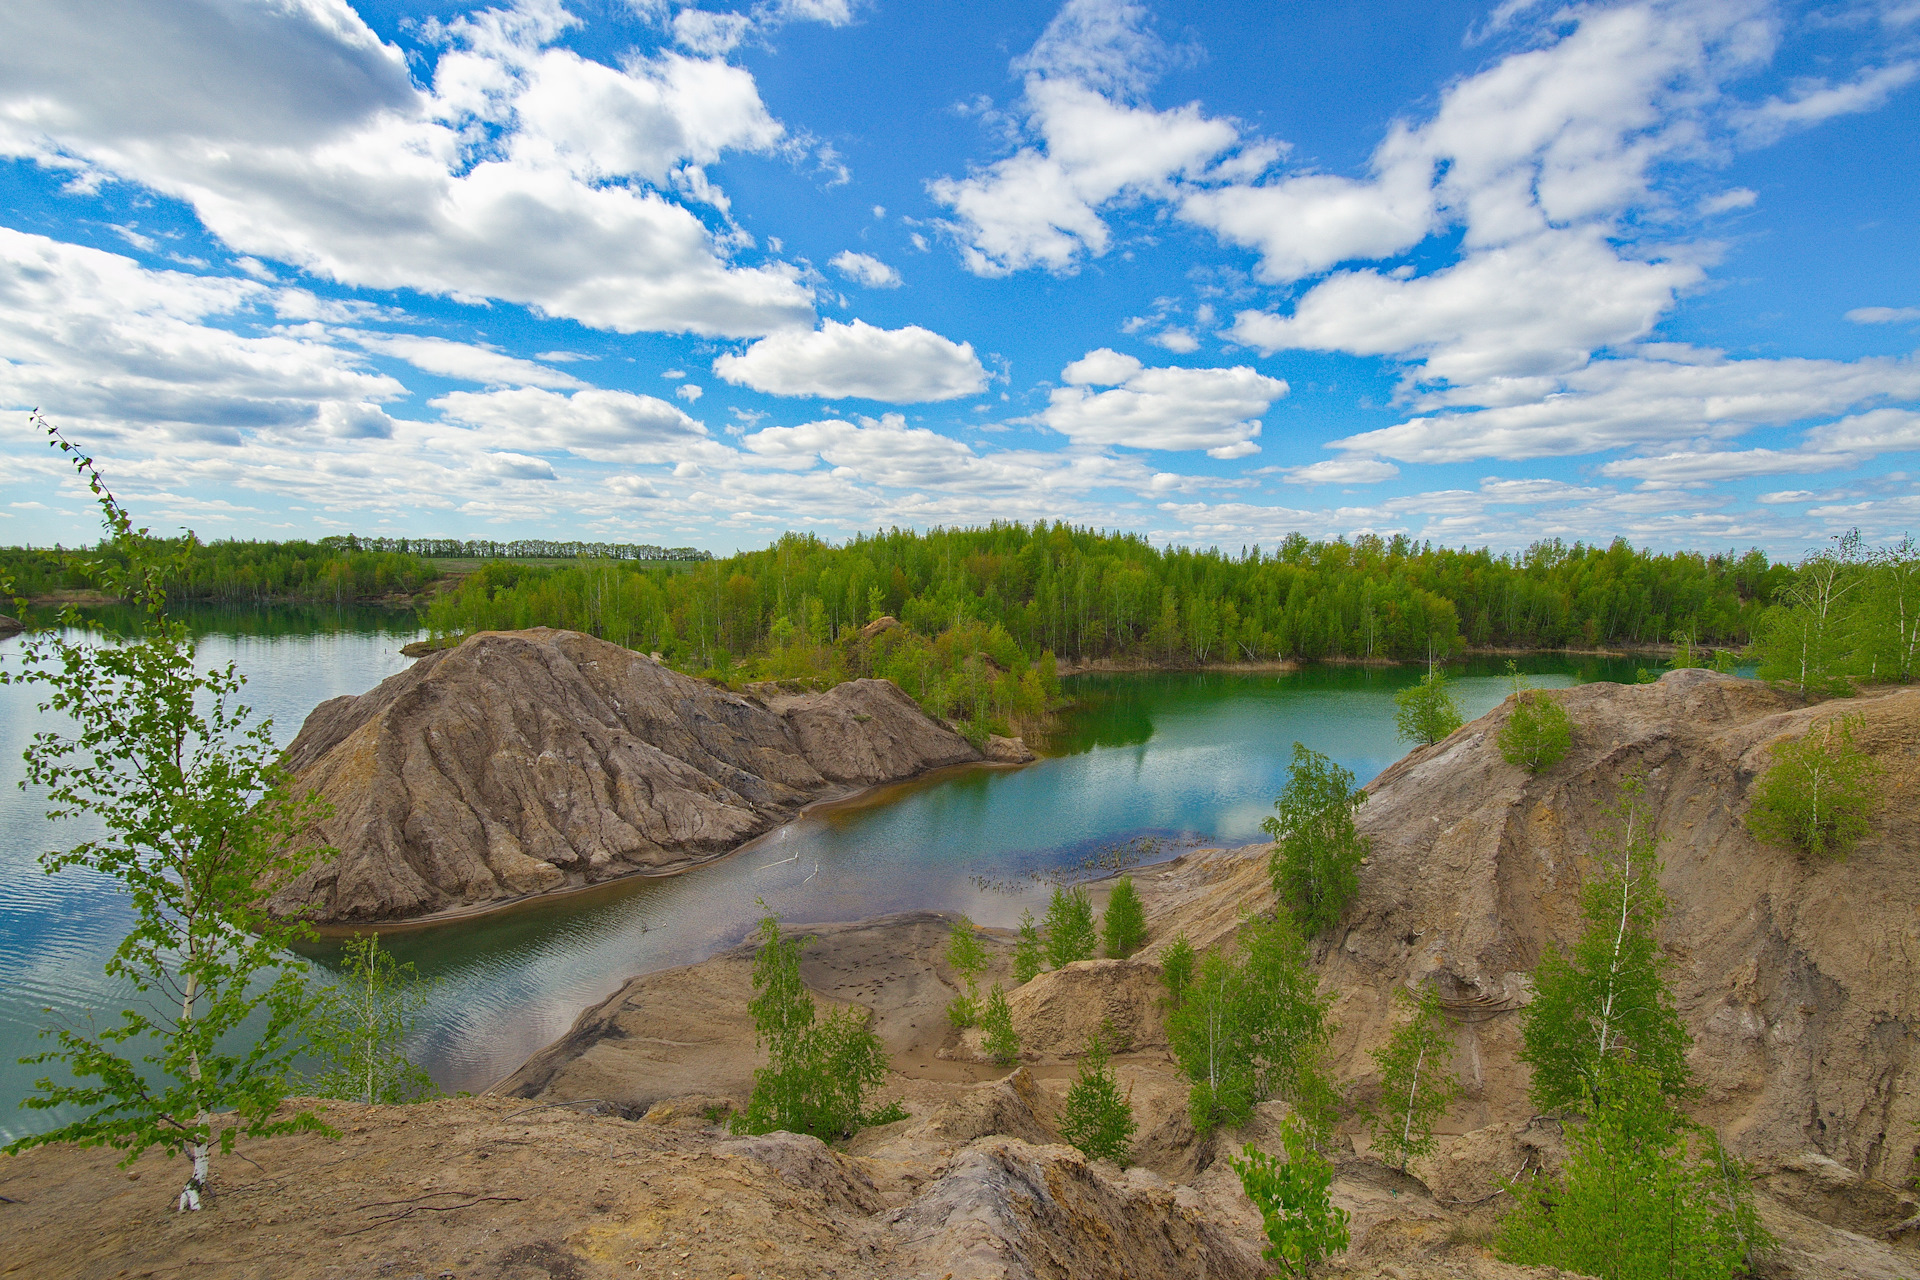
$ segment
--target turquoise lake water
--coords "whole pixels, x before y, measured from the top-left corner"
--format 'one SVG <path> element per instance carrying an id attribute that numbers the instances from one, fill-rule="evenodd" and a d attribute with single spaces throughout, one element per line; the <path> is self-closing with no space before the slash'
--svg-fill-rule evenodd
<path id="1" fill-rule="evenodd" d="M 790 922 L 827 922 L 913 908 L 961 909 L 985 925 L 1014 925 L 1023 909 L 1042 911 L 1050 877 L 1119 857 L 1153 861 L 1194 845 L 1258 840 L 1296 740 L 1331 756 L 1365 782 L 1404 753 L 1392 727 L 1393 692 L 1418 679 L 1419 669 L 1325 665 L 1282 674 L 1167 673 L 1079 676 L 1067 682 L 1076 703 L 1045 760 L 1018 770 L 967 769 L 909 783 L 791 823 L 737 854 L 676 877 L 633 880 L 498 916 L 387 936 L 390 949 L 440 981 L 412 1050 L 445 1089 L 484 1089 L 565 1030 L 579 1013 L 636 973 L 699 959 L 746 936 L 765 903 Z M 41 852 L 86 836 L 77 823 L 58 829 L 44 820 L 44 798 L 19 789 L 21 750 L 39 721 L 31 691 L 0 687 L 0 1136 L 53 1126 L 57 1115 L 14 1110 L 41 1070 L 14 1064 L 54 1019 L 122 1008 L 125 994 L 100 973 L 130 914 L 116 886 L 76 871 L 48 878 L 35 862 Z M 410 620 L 367 614 L 317 614 L 309 634 L 257 634 L 268 628 L 206 614 L 201 654 L 209 662 L 235 661 L 250 678 L 247 701 L 275 719 L 276 739 L 286 743 L 319 700 L 363 691 L 408 665 L 397 649 L 414 635 Z M 1458 698 L 1469 720 L 1496 705 L 1509 689 L 1497 662 L 1452 663 Z M 1635 663 L 1538 657 L 1522 664 L 1539 686 L 1599 679 L 1630 680 Z M 15 666 L 19 640 L 0 641 L 0 661 Z M 335 952 L 324 944 L 306 950 L 324 966 Z"/>

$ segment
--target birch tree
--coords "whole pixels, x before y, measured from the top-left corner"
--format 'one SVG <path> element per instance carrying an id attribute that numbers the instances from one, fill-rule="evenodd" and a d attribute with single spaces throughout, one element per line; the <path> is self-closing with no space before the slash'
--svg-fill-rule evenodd
<path id="1" fill-rule="evenodd" d="M 430 1075 L 405 1055 L 404 1039 L 414 1029 L 415 1016 L 430 997 L 433 981 L 419 977 L 412 963 L 402 963 L 380 946 L 377 933 L 351 940 L 344 949 L 341 980 L 319 993 L 316 1005 L 304 1024 L 310 1048 L 322 1068 L 304 1079 L 303 1086 L 318 1096 L 347 1099 L 367 1103 L 410 1103 L 439 1095 Z"/>
<path id="2" fill-rule="evenodd" d="M 1460 1088 L 1451 1068 L 1452 1043 L 1437 992 L 1430 987 L 1413 996 L 1403 988 L 1396 989 L 1396 1000 L 1413 1014 L 1393 1034 L 1388 1043 L 1371 1054 L 1381 1072 L 1381 1098 L 1369 1115 L 1374 1153 L 1404 1171 L 1410 1158 L 1431 1154 L 1437 1145 L 1432 1124 L 1448 1110 Z"/>
<path id="3" fill-rule="evenodd" d="M 139 634 L 121 641 L 88 632 L 75 614 L 62 620 L 81 640 L 50 630 L 28 635 L 20 670 L 0 672 L 0 679 L 46 689 L 40 712 L 64 717 L 72 729 L 41 729 L 24 752 L 27 781 L 48 791 L 50 820 L 96 818 L 104 835 L 41 856 L 47 874 L 82 868 L 117 882 L 128 895 L 134 924 L 104 966 L 110 976 L 132 987 L 138 1002 L 102 1027 L 88 1017 L 42 1033 L 58 1046 L 22 1060 L 65 1067 L 64 1076 L 43 1076 L 23 1105 L 31 1109 L 72 1108 L 81 1118 L 12 1143 L 11 1151 L 62 1141 L 123 1149 L 128 1164 L 155 1145 L 179 1151 L 190 1170 L 176 1201 L 180 1211 L 201 1209 L 209 1184 L 212 1148 L 230 1152 L 237 1137 L 326 1129 L 310 1112 L 275 1117 L 288 1088 L 299 1023 L 309 1007 L 302 963 L 285 949 L 305 928 L 269 917 L 264 903 L 273 886 L 298 871 L 317 851 L 294 854 L 296 837 L 319 817 L 316 800 L 296 800 L 266 722 L 236 700 L 243 681 L 233 666 L 202 671 L 187 627 L 165 615 L 169 547 L 134 526 L 93 463 L 36 414 L 32 421 L 69 457 L 100 503 L 110 538 L 92 567 L 95 584 L 142 607 Z"/>
<path id="4" fill-rule="evenodd" d="M 1370 850 L 1370 841 L 1357 832 L 1353 815 L 1367 799 L 1367 792 L 1353 787 L 1353 775 L 1324 755 L 1295 742 L 1286 786 L 1275 803 L 1276 814 L 1263 822 L 1263 830 L 1276 840 L 1270 866 L 1276 896 L 1291 912 L 1303 933 L 1310 937 L 1334 925 L 1358 887 L 1357 868 Z"/>
<path id="5" fill-rule="evenodd" d="M 1534 1070 L 1530 1096 L 1541 1110 L 1580 1105 L 1604 1090 L 1603 1068 L 1610 1060 L 1625 1059 L 1648 1071 L 1669 1096 L 1680 1097 L 1689 1089 L 1685 1054 L 1691 1040 L 1681 1021 L 1666 977 L 1671 965 L 1653 933 L 1668 906 L 1659 882 L 1658 838 L 1642 777 L 1625 779 L 1608 825 L 1596 836 L 1593 851 L 1600 870 L 1581 887 L 1583 932 L 1568 953 L 1550 946 L 1534 973 L 1535 997 L 1522 1013 L 1523 1048 L 1518 1056 Z"/>

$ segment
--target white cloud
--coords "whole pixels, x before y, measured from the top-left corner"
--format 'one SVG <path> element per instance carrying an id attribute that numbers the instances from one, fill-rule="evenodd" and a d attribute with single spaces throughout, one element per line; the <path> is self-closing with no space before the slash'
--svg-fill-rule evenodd
<path id="1" fill-rule="evenodd" d="M 1803 474 L 1857 465 L 1862 459 L 1857 456 L 1813 452 L 1754 449 L 1730 451 L 1687 452 L 1620 460 L 1603 465 L 1600 473 L 1609 477 L 1637 478 L 1653 484 L 1692 484 L 1764 475 Z"/>
<path id="2" fill-rule="evenodd" d="M 689 383 L 684 383 L 675 389 L 675 396 L 691 404 L 697 402 L 704 393 L 702 387 Z"/>
<path id="3" fill-rule="evenodd" d="M 896 403 L 932 402 L 974 395 L 986 388 L 987 377 L 970 343 L 955 343 L 925 328 L 913 325 L 894 330 L 881 329 L 856 319 L 848 325 L 828 320 L 816 331 L 787 330 L 759 340 L 740 354 L 719 356 L 713 363 L 714 372 L 726 381 L 767 393 L 786 396 L 853 397 Z"/>
<path id="4" fill-rule="evenodd" d="M 1356 457 L 1334 459 L 1286 470 L 1283 474 L 1286 483 L 1301 485 L 1324 484 L 1370 484 L 1394 478 L 1399 474 L 1399 468 L 1384 460 Z"/>
<path id="5" fill-rule="evenodd" d="M 1179 207 L 1180 217 L 1213 231 L 1226 241 L 1258 251 L 1258 276 L 1269 283 L 1283 283 L 1317 273 L 1345 260 L 1388 257 L 1424 240 L 1436 218 L 1429 174 L 1413 163 L 1395 163 L 1376 181 L 1362 182 L 1330 175 L 1306 174 L 1259 186 L 1238 185 L 1187 192 Z M 1383 152 L 1402 143 L 1404 136 L 1397 132 Z"/>
<path id="6" fill-rule="evenodd" d="M 731 13 L 719 14 L 696 9 L 685 9 L 674 15 L 672 26 L 675 40 L 695 53 L 705 56 L 723 55 L 736 48 L 754 24 L 749 16 Z"/>
<path id="7" fill-rule="evenodd" d="M 1793 129 L 1810 127 L 1841 115 L 1863 113 L 1879 109 L 1898 91 L 1920 75 L 1920 63 L 1906 62 L 1864 70 L 1852 80 L 1837 85 L 1817 80 L 1798 83 L 1788 97 L 1774 97 L 1759 106 L 1734 113 L 1733 121 L 1752 141 L 1766 143 Z"/>
<path id="8" fill-rule="evenodd" d="M 530 386 L 571 389 L 586 386 L 577 378 L 534 362 L 512 357 L 489 348 L 428 336 L 405 334 L 385 334 L 343 329 L 336 336 L 353 342 L 365 349 L 398 358 L 424 371 L 444 377 L 496 386 Z"/>
<path id="9" fill-rule="evenodd" d="M 710 442 L 705 426 L 668 402 L 653 397 L 599 389 L 580 391 L 569 396 L 539 389 L 527 388 L 513 390 L 451 393 L 430 402 L 449 421 L 474 427 L 487 450 L 565 451 L 590 460 L 621 463 L 668 463 L 690 459 L 702 461 L 733 452 Z"/>
<path id="10" fill-rule="evenodd" d="M 0 152 L 58 166 L 87 165 L 189 202 L 206 227 L 239 252 L 295 265 L 350 285 L 512 301 L 601 328 L 750 336 L 812 319 L 811 302 L 796 270 L 784 264 L 736 267 L 726 257 L 734 232 L 718 237 L 668 193 L 680 191 L 725 209 L 701 168 L 728 151 L 768 152 L 784 137 L 748 73 L 723 62 L 668 53 L 613 68 L 548 45 L 574 20 L 550 0 L 532 0 L 520 10 L 489 10 L 435 28 L 447 40 L 427 92 L 412 87 L 401 51 L 383 44 L 342 0 L 302 0 L 242 9 L 211 0 L 150 1 L 95 15 L 92 4 L 9 7 L 0 20 Z"/>
<path id="11" fill-rule="evenodd" d="M 952 209 L 965 265 L 978 275 L 997 275 L 1037 266 L 1060 273 L 1073 270 L 1083 255 L 1100 256 L 1110 247 L 1110 233 L 1100 211 L 1111 202 L 1146 197 L 1168 198 L 1179 175 L 1197 175 L 1238 141 L 1238 130 L 1230 122 L 1205 116 L 1196 103 L 1163 112 L 1136 102 L 1153 71 L 1167 60 L 1163 46 L 1145 29 L 1147 14 L 1140 6 L 1107 0 L 1068 0 L 1029 54 L 1015 65 L 1025 73 L 1026 126 L 1036 142 L 962 179 L 940 178 L 927 185 L 932 198 Z"/>
<path id="12" fill-rule="evenodd" d="M 1548 232 L 1511 245 L 1485 250 L 1434 274 L 1401 280 L 1373 270 L 1338 273 L 1305 293 L 1289 315 L 1246 310 L 1237 316 L 1231 336 L 1265 352 L 1299 348 L 1424 358 L 1423 378 L 1461 383 L 1562 372 L 1582 366 L 1595 349 L 1627 343 L 1645 334 L 1671 304 L 1676 290 L 1699 282 L 1704 272 L 1691 263 L 1637 261 L 1619 256 L 1600 230 Z"/>
<path id="13" fill-rule="evenodd" d="M 268 300 L 269 290 L 256 282 L 149 270 L 123 256 L 0 228 L 0 391 L 0 399 L 14 407 L 42 406 L 68 424 L 115 436 L 130 430 L 155 429 L 164 437 L 234 443 L 246 429 L 311 427 L 326 404 L 344 405 L 342 422 L 356 414 L 363 425 L 378 404 L 403 394 L 400 383 L 362 368 L 358 359 L 327 343 L 286 333 L 249 337 L 206 321 L 224 321 Z"/>
<path id="14" fill-rule="evenodd" d="M 1178 354 L 1189 354 L 1198 349 L 1201 344 L 1191 331 L 1183 328 L 1172 327 L 1150 336 L 1145 340 L 1155 345 Z"/>
<path id="15" fill-rule="evenodd" d="M 1920 412 L 1905 409 L 1885 408 L 1850 417 L 1813 429 L 1807 433 L 1807 443 L 1811 448 L 1839 452 L 1876 453 L 1920 450 Z"/>
<path id="16" fill-rule="evenodd" d="M 1701 200 L 1698 208 L 1702 216 L 1711 216 L 1734 210 L 1753 207 L 1759 198 L 1756 192 L 1748 188 L 1735 188 Z"/>
<path id="17" fill-rule="evenodd" d="M 895 288 L 901 286 L 902 280 L 897 270 L 876 258 L 866 254 L 849 251 L 843 251 L 830 260 L 829 264 L 844 275 L 869 288 Z"/>
<path id="18" fill-rule="evenodd" d="M 1424 404 L 1438 412 L 1332 442 L 1332 447 L 1378 454 L 1409 462 L 1448 462 L 1480 457 L 1513 459 L 1577 455 L 1634 445 L 1667 445 L 1732 438 L 1759 426 L 1789 426 L 1882 401 L 1920 399 L 1920 366 L 1910 359 L 1870 359 L 1852 362 L 1803 359 L 1728 359 L 1716 352 L 1668 348 L 1650 356 L 1601 360 L 1559 377 L 1522 379 L 1426 396 Z M 1832 452 L 1853 447 L 1835 438 L 1814 447 Z M 1455 411 L 1457 403 L 1480 406 Z"/>
<path id="19" fill-rule="evenodd" d="M 1066 366 L 1061 377 L 1068 385 L 1051 391 L 1049 406 L 1035 419 L 1079 443 L 1171 451 L 1204 450 L 1216 458 L 1231 459 L 1259 452 L 1253 441 L 1261 432 L 1260 416 L 1289 389 L 1284 381 L 1267 377 L 1248 367 L 1193 369 L 1174 367 L 1148 368 L 1132 358 L 1103 347 Z"/>
<path id="20" fill-rule="evenodd" d="M 1920 321 L 1920 307 L 1905 307 L 1899 308 L 1880 306 L 1870 306 L 1853 309 L 1845 313 L 1844 319 L 1856 324 L 1904 323 L 1910 321 Z"/>

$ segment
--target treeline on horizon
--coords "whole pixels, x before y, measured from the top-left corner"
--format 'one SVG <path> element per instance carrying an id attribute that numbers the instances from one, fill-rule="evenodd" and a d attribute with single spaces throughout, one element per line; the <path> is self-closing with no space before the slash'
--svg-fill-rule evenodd
<path id="1" fill-rule="evenodd" d="M 712 559 L 711 553 L 691 548 L 668 548 L 639 544 L 521 539 L 512 541 L 332 536 L 310 541 L 224 540 L 204 543 L 191 537 L 165 540 L 178 554 L 166 588 L 175 600 L 227 604 L 363 602 L 415 595 L 444 576 L 434 559 L 600 559 L 642 563 L 694 563 Z M 0 572 L 11 574 L 18 590 L 29 597 L 93 587 L 89 566 L 104 557 L 124 562 L 124 554 L 106 546 L 78 551 L 55 546 L 51 548 L 0 548 Z"/>
<path id="2" fill-rule="evenodd" d="M 976 734 L 1010 731 L 1041 716 L 1057 697 L 1056 662 L 1139 661 L 1165 665 L 1324 659 L 1416 660 L 1448 657 L 1468 646 L 1525 649 L 1656 643 L 1684 634 L 1697 646 L 1746 645 L 1777 591 L 1795 580 L 1796 570 L 1762 554 L 1649 553 L 1618 540 L 1605 547 L 1544 541 L 1519 554 L 1437 548 L 1402 537 L 1313 542 L 1296 533 L 1274 550 L 1157 549 L 1143 537 L 1053 524 L 996 523 L 983 528 L 883 532 L 834 545 L 801 533 L 672 575 L 638 563 L 586 562 L 557 566 L 491 562 L 429 602 L 422 615 L 437 637 L 545 625 L 583 631 L 733 684 L 766 677 L 830 682 L 865 676 L 891 678 L 929 710 Z M 902 625 L 861 634 L 887 616 Z"/>

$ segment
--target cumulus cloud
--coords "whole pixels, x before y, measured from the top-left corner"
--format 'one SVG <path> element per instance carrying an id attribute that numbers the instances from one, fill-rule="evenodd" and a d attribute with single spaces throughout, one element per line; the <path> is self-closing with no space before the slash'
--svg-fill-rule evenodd
<path id="1" fill-rule="evenodd" d="M 847 277 L 867 287 L 874 288 L 897 288 L 903 283 L 897 270 L 878 259 L 866 254 L 849 251 L 843 251 L 828 261 L 830 265 Z"/>
<path id="2" fill-rule="evenodd" d="M 1853 309 L 1845 313 L 1844 319 L 1856 324 L 1872 324 L 1901 323 L 1911 321 L 1920 321 L 1920 307 L 1900 307 L 1871 306 Z"/>
<path id="3" fill-rule="evenodd" d="M 728 260 L 735 232 L 715 236 L 681 199 L 726 207 L 702 168 L 729 151 L 767 152 L 784 137 L 747 72 L 716 59 L 665 53 L 612 68 L 551 44 L 573 20 L 553 2 L 486 11 L 433 28 L 445 43 L 427 91 L 413 87 L 401 51 L 383 44 L 342 0 L 298 0 L 255 8 L 208 0 L 118 5 L 83 0 L 71 5 L 10 7 L 0 19 L 0 153 L 124 178 L 188 202 L 207 228 L 239 252 L 288 263 L 350 285 L 512 301 L 601 328 L 749 336 L 812 320 L 811 300 L 795 269 L 780 263 L 743 267 Z"/>
<path id="4" fill-rule="evenodd" d="M 1503 389 L 1500 384 L 1430 395 L 1424 402 L 1438 412 L 1332 442 L 1333 447 L 1387 456 L 1405 462 L 1449 462 L 1481 457 L 1515 459 L 1586 454 L 1629 446 L 1729 439 L 1757 427 L 1794 425 L 1889 400 L 1920 400 L 1920 366 L 1910 359 L 1871 359 L 1852 362 L 1805 359 L 1727 359 L 1721 353 L 1680 348 L 1661 351 L 1662 358 L 1639 357 L 1603 360 L 1559 377 L 1513 380 L 1504 402 L 1486 402 Z M 1456 410 L 1449 406 L 1478 399 L 1478 406 Z M 1852 447 L 1828 442 L 1817 447 L 1832 450 Z"/>
<path id="5" fill-rule="evenodd" d="M 1049 406 L 1035 419 L 1078 443 L 1170 451 L 1203 450 L 1215 458 L 1232 459 L 1259 452 L 1253 441 L 1262 430 L 1260 416 L 1289 389 L 1284 381 L 1259 374 L 1251 367 L 1195 369 L 1172 367 L 1148 368 L 1135 358 L 1101 347 L 1065 367 L 1061 376 L 1066 385 L 1051 392 Z"/>
<path id="6" fill-rule="evenodd" d="M 1100 210 L 1116 200 L 1171 196 L 1175 177 L 1197 174 L 1239 141 L 1238 130 L 1230 122 L 1205 116 L 1196 103 L 1162 112 L 1138 101 L 1153 70 L 1167 61 L 1164 47 L 1148 30 L 1144 8 L 1111 0 L 1068 0 L 1029 54 L 1015 65 L 1025 72 L 1025 125 L 1033 140 L 1010 156 L 959 179 L 943 177 L 927 185 L 932 198 L 954 211 L 952 230 L 961 241 L 963 261 L 976 274 L 994 276 L 1035 266 L 1062 273 L 1073 269 L 1083 256 L 1101 256 L 1110 246 L 1110 232 Z"/>
<path id="7" fill-rule="evenodd" d="M 988 379 L 970 343 L 956 343 L 918 325 L 888 331 L 856 319 L 848 325 L 828 320 L 816 331 L 783 331 L 757 341 L 740 354 L 721 355 L 713 362 L 714 373 L 730 383 L 781 396 L 853 397 L 895 403 L 915 403 L 948 400 L 976 394 L 985 389 Z"/>
<path id="8" fill-rule="evenodd" d="M 567 452 L 590 460 L 621 463 L 656 463 L 713 459 L 716 455 L 700 446 L 731 453 L 710 441 L 705 426 L 668 402 L 653 397 L 597 388 L 566 395 L 534 388 L 482 392 L 454 392 L 429 402 L 450 422 L 464 424 L 480 432 L 487 449 L 539 452 Z"/>
<path id="9" fill-rule="evenodd" d="M 1236 317 L 1231 336 L 1264 352 L 1302 348 L 1423 359 L 1422 377 L 1461 383 L 1566 371 L 1584 365 L 1595 349 L 1627 343 L 1646 334 L 1672 302 L 1675 292 L 1702 279 L 1703 269 L 1692 263 L 1637 261 L 1619 256 L 1599 229 L 1547 232 L 1517 243 L 1484 251 L 1431 275 L 1402 279 L 1374 270 L 1337 273 L 1299 298 L 1290 315 L 1245 310 Z"/>
<path id="10" fill-rule="evenodd" d="M 171 271 L 152 271 L 123 256 L 0 227 L 0 398 L 17 407 L 40 405 L 67 422 L 113 436 L 144 428 L 172 438 L 238 443 L 244 430 L 266 427 L 294 430 L 320 423 L 345 434 L 384 434 L 385 415 L 376 407 L 405 393 L 399 381 L 366 370 L 357 358 L 324 341 L 283 333 L 247 336 L 224 325 L 268 300 L 268 289 L 250 280 L 212 279 Z"/>

